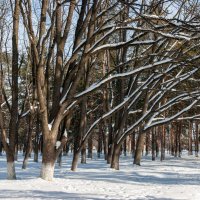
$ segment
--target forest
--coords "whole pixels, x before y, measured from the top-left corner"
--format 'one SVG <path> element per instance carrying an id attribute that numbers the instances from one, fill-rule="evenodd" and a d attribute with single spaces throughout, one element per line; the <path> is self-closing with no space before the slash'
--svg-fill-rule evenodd
<path id="1" fill-rule="evenodd" d="M 0 156 L 6 156 L 7 172 L 7 178 L 11 180 L 18 178 L 15 167 L 19 152 L 23 152 L 23 163 L 21 167 L 25 169 L 29 167 L 30 156 L 33 156 L 34 162 L 39 162 L 38 156 L 42 156 L 41 167 L 39 176 L 43 179 L 49 181 L 53 180 L 55 164 L 61 166 L 63 158 L 72 152 L 73 157 L 70 170 L 76 171 L 79 163 L 86 163 L 96 152 L 98 158 L 104 158 L 109 167 L 115 170 L 120 170 L 120 157 L 131 153 L 132 165 L 140 166 L 143 155 L 151 155 L 152 163 L 156 159 L 165 160 L 166 152 L 175 157 L 182 157 L 182 151 L 187 151 L 188 155 L 194 154 L 198 158 L 199 148 L 200 114 L 199 110 L 200 104 L 200 14 L 200 2 L 196 0 L 32 0 L 0 0 L 0 11 Z"/>

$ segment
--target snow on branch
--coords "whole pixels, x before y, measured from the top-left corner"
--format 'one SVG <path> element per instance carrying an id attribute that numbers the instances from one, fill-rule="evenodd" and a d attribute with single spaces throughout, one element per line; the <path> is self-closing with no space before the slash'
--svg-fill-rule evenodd
<path id="1" fill-rule="evenodd" d="M 134 75 L 142 71 L 149 69 L 154 68 L 161 65 L 166 64 L 170 64 L 173 60 L 169 58 L 167 58 L 167 59 L 153 63 L 154 64 L 151 64 L 140 67 L 128 72 L 120 73 L 113 75 L 110 76 L 104 79 L 98 83 L 95 83 L 89 87 L 84 91 L 76 95 L 75 98 L 79 98 L 88 94 L 89 94 L 95 90 L 96 90 L 104 85 L 109 82 L 115 79 L 124 78 Z"/>
<path id="2" fill-rule="evenodd" d="M 166 118 L 163 120 L 158 121 L 154 123 L 147 123 L 144 127 L 144 131 L 153 127 L 156 126 L 160 125 L 165 124 L 175 119 L 192 108 L 199 100 L 199 99 L 195 100 L 191 103 L 191 104 L 180 111 L 174 115 L 170 117 Z"/>

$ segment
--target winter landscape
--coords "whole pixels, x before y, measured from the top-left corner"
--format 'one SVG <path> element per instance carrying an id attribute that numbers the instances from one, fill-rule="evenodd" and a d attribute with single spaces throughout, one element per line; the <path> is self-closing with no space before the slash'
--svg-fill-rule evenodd
<path id="1" fill-rule="evenodd" d="M 200 199 L 200 167 L 199 163 L 200 117 L 200 0 L 0 0 L 0 199 L 136 199 L 140 200 L 147 199 L 169 200 L 184 199 L 191 200 Z"/>
<path id="2" fill-rule="evenodd" d="M 30 163 L 28 169 L 26 170 L 21 169 L 22 161 L 21 157 L 16 164 L 17 180 L 14 181 L 6 180 L 6 166 L 5 161 L 1 156 L 0 165 L 1 163 L 0 178 L 0 199 L 84 199 L 92 199 L 96 200 L 111 199 L 113 200 L 118 199 L 132 199 L 143 200 L 147 199 L 152 200 L 200 200 L 200 183 L 200 171 L 199 158 L 192 156 L 185 155 L 186 152 L 183 152 L 183 158 L 177 158 L 167 155 L 166 160 L 161 163 L 159 159 L 153 162 L 151 160 L 151 156 L 145 156 L 140 166 L 133 166 L 131 156 L 122 156 L 121 161 L 121 168 L 118 172 L 109 168 L 104 159 L 99 159 L 94 156 L 93 160 L 88 160 L 87 164 L 80 164 L 77 172 L 72 172 L 70 169 L 71 156 L 65 157 L 63 159 L 62 167 L 55 166 L 55 177 L 53 181 L 49 182 L 42 180 L 39 176 L 40 165 L 36 163 L 30 158 Z"/>

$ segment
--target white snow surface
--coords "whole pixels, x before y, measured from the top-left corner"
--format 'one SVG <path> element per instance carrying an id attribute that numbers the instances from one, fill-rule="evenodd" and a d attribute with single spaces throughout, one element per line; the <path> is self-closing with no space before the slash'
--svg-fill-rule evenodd
<path id="1" fill-rule="evenodd" d="M 196 158 L 195 156 L 187 156 L 186 151 L 182 158 L 175 158 L 166 154 L 166 161 L 160 162 L 158 158 L 156 161 L 152 161 L 150 156 L 144 157 L 140 166 L 133 166 L 131 155 L 126 157 L 122 156 L 120 160 L 120 170 L 116 171 L 109 168 L 103 158 L 97 159 L 95 155 L 93 159 L 94 160 L 88 159 L 86 164 L 80 164 L 77 172 L 70 171 L 71 160 L 71 156 L 63 158 L 63 165 L 60 169 L 56 163 L 55 172 L 55 179 L 51 182 L 42 180 L 39 176 L 41 166 L 41 162 L 35 164 L 30 157 L 28 168 L 27 170 L 21 170 L 22 160 L 22 156 L 18 156 L 20 161 L 16 162 L 17 181 L 6 180 L 6 168 L 5 155 L 0 157 L 0 199 L 60 199 L 93 199 L 97 200 L 110 199 L 114 200 L 117 199 L 132 199 L 143 200 L 147 199 L 154 200 L 200 200 L 200 158 Z"/>

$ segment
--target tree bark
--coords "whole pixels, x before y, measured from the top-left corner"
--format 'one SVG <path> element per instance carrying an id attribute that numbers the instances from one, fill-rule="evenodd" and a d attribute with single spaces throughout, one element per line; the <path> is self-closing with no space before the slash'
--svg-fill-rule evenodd
<path id="1" fill-rule="evenodd" d="M 152 161 L 155 161 L 156 157 L 155 150 L 156 152 L 156 136 L 155 138 L 156 132 L 156 128 L 155 126 L 152 130 Z"/>
<path id="2" fill-rule="evenodd" d="M 44 140 L 43 144 L 43 148 L 42 165 L 41 172 L 40 174 L 41 178 L 48 181 L 52 181 L 53 179 L 54 173 L 55 161 L 56 157 L 55 152 L 55 142 L 56 142 L 54 138 L 45 138 L 44 136 L 43 140 Z"/>
<path id="3" fill-rule="evenodd" d="M 192 124 L 193 123 L 189 122 L 188 133 L 188 155 L 193 155 L 192 146 Z"/>
<path id="4" fill-rule="evenodd" d="M 81 152 L 81 162 L 82 164 L 86 164 L 86 145 L 84 144 L 82 149 Z"/>
<path id="5" fill-rule="evenodd" d="M 135 153 L 134 160 L 133 164 L 140 165 L 142 154 L 142 152 L 144 148 L 145 134 L 140 132 L 138 136 L 136 147 L 136 151 Z"/>
<path id="6" fill-rule="evenodd" d="M 115 144 L 114 147 L 112 157 L 111 168 L 116 169 L 114 170 L 119 170 L 119 159 L 120 155 L 121 145 L 117 144 Z"/>

